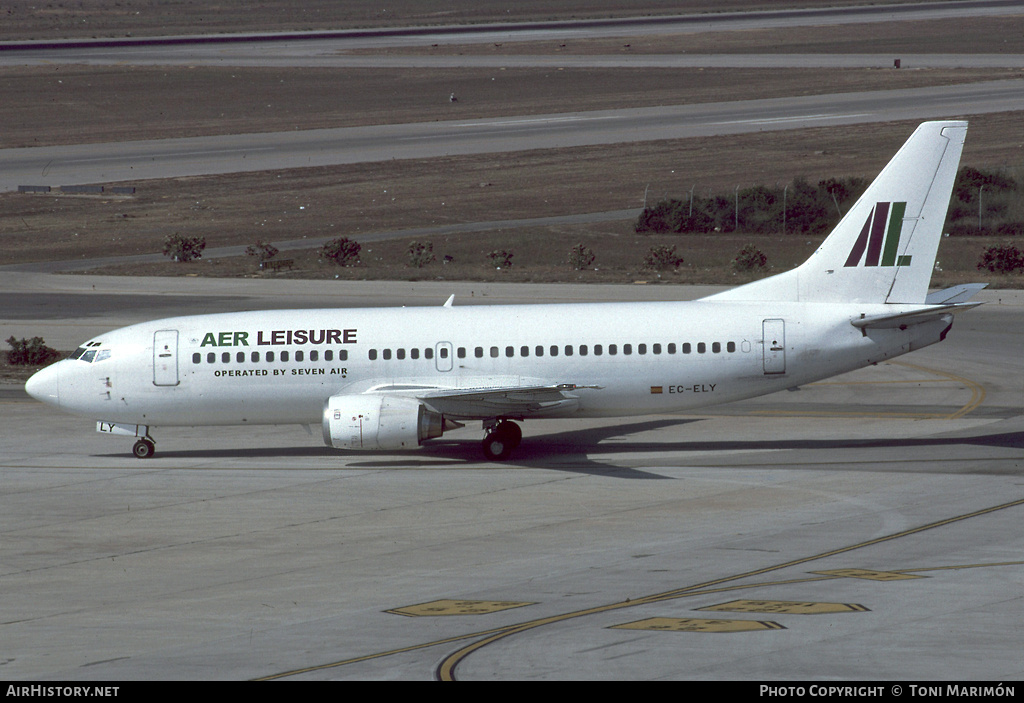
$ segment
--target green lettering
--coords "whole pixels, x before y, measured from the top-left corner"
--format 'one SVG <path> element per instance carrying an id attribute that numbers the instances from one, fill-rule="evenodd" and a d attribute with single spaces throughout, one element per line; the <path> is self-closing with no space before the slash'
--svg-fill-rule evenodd
<path id="1" fill-rule="evenodd" d="M 206 333 L 202 342 L 200 346 L 202 347 L 210 345 L 211 346 L 218 346 L 216 339 L 212 333 Z"/>

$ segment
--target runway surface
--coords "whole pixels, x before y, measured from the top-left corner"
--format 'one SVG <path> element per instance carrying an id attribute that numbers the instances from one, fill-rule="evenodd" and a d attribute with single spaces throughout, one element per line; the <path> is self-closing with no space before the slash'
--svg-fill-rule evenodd
<path id="1" fill-rule="evenodd" d="M 16 190 L 19 185 L 105 183 L 196 175 L 321 166 L 405 159 L 659 140 L 910 119 L 921 119 L 1020 110 L 1024 105 L 1024 80 L 1002 80 L 961 85 L 740 101 L 529 116 L 172 139 L 0 150 L 0 190 Z"/>
<path id="2" fill-rule="evenodd" d="M 130 457 L 128 441 L 95 434 L 91 422 L 53 412 L 9 385 L 1 392 L 0 583 L 6 604 L 2 656 L 6 679 L 54 680 L 287 678 L 292 679 L 854 679 L 915 681 L 1017 680 L 1023 673 L 1024 617 L 1019 586 L 1024 569 L 1024 358 L 1020 355 L 1024 298 L 1019 292 L 983 292 L 987 305 L 960 315 L 946 342 L 898 360 L 794 391 L 708 410 L 707 414 L 654 416 L 624 420 L 526 422 L 524 444 L 507 465 L 481 462 L 478 426 L 458 430 L 413 453 L 346 454 L 322 446 L 317 428 L 180 429 L 157 431 L 158 455 L 145 462 Z M 97 329 L 176 312 L 304 305 L 440 304 L 454 288 L 457 303 L 696 297 L 708 292 L 679 287 L 219 281 L 16 275 L 1 287 L 45 293 L 61 305 L 33 311 L 15 299 L 0 335 L 30 327 L 76 344 Z"/>

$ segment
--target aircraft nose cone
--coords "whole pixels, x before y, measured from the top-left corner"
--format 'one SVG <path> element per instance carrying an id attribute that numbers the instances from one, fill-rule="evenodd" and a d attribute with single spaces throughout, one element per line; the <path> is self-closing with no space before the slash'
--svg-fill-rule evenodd
<path id="1" fill-rule="evenodd" d="M 28 394 L 39 401 L 59 406 L 60 402 L 59 392 L 60 382 L 60 368 L 63 363 L 59 362 L 39 371 L 29 378 L 24 388 Z"/>

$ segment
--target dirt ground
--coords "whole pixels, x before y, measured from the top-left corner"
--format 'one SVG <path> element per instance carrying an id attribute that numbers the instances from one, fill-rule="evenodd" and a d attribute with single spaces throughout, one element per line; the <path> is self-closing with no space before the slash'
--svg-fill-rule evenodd
<path id="1" fill-rule="evenodd" d="M 6 0 L 0 3 L 0 15 L 6 18 L 0 25 L 0 41 L 41 39 L 109 37 L 347 29 L 352 28 L 533 21 L 681 14 L 822 6 L 822 0 L 640 0 L 632 3 L 619 0 L 521 0 L 500 3 L 493 0 L 393 0 L 383 3 L 372 0 L 226 0 L 200 3 L 193 0 L 59 0 L 53 3 L 36 0 Z M 828 6 L 862 5 L 864 0 L 829 0 Z"/>
<path id="2" fill-rule="evenodd" d="M 132 197 L 7 194 L 0 196 L 1 264 L 76 259 L 160 251 L 168 233 L 204 237 L 209 247 L 302 239 L 320 240 L 344 236 L 359 241 L 361 235 L 426 226 L 640 208 L 644 198 L 685 197 L 691 187 L 704 194 L 764 183 L 784 183 L 799 175 L 814 181 L 831 176 L 874 176 L 916 126 L 915 122 L 682 140 L 411 161 L 141 182 Z M 545 228 L 534 256 L 525 230 L 454 236 L 433 243 L 439 259 L 448 253 L 460 264 L 445 271 L 408 271 L 404 244 L 378 248 L 379 265 L 395 267 L 390 274 L 368 265 L 352 271 L 324 271 L 300 265 L 285 275 L 397 278 L 426 275 L 497 280 L 578 280 L 560 264 L 577 239 L 594 249 L 603 267 L 596 280 L 634 280 L 643 274 L 637 270 L 637 242 L 629 221 L 572 228 Z M 988 168 L 1011 167 L 1024 161 L 1018 121 L 1014 113 L 973 118 L 963 163 Z M 726 247 L 699 269 L 710 268 L 701 278 L 675 276 L 678 282 L 732 282 L 734 278 L 728 264 L 741 245 Z M 953 250 L 959 262 L 947 261 L 947 270 L 971 270 L 984 247 L 980 239 L 970 238 Z M 495 273 L 478 254 L 501 248 L 517 251 L 515 271 Z M 187 273 L 242 276 L 251 272 L 251 263 L 243 260 L 235 270 L 223 262 L 195 264 Z M 773 252 L 764 237 L 745 236 L 767 252 L 774 267 L 799 262 L 809 250 L 801 246 L 792 255 Z M 151 266 L 122 266 L 115 272 L 180 275 L 187 270 L 170 262 Z M 696 266 L 698 261 L 680 241 L 679 252 Z"/>

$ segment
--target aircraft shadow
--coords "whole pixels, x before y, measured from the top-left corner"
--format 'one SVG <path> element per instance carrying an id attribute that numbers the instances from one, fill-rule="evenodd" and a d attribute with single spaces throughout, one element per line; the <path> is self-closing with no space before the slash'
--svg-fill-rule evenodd
<path id="1" fill-rule="evenodd" d="M 158 451 L 157 459 L 280 459 L 345 458 L 344 469 L 447 469 L 473 466 L 487 468 L 533 468 L 627 479 L 669 479 L 656 473 L 616 465 L 600 460 L 604 456 L 628 454 L 636 456 L 675 453 L 684 459 L 688 453 L 696 453 L 816 450 L 820 451 L 912 448 L 969 445 L 1024 450 L 1024 433 L 1015 431 L 969 436 L 868 439 L 858 438 L 727 440 L 630 441 L 628 435 L 697 423 L 698 419 L 661 420 L 583 429 L 527 437 L 507 462 L 487 463 L 482 458 L 479 441 L 475 439 L 440 439 L 430 441 L 417 450 L 347 453 L 324 446 L 278 447 L 220 449 L 189 449 Z M 111 454 L 104 456 L 121 457 L 125 454 Z"/>
<path id="2" fill-rule="evenodd" d="M 508 462 L 486 464 L 482 457 L 479 440 L 444 439 L 432 440 L 419 449 L 406 452 L 390 451 L 347 453 L 326 446 L 219 449 L 158 449 L 155 459 L 249 459 L 358 458 L 367 460 L 346 461 L 343 468 L 362 469 L 454 468 L 483 464 L 488 468 L 539 468 L 622 478 L 663 479 L 668 478 L 657 474 L 600 462 L 590 458 L 602 441 L 624 435 L 699 422 L 693 419 L 651 421 L 633 424 L 583 429 L 526 438 Z M 664 451 L 656 447 L 663 446 L 652 442 L 650 451 Z M 121 457 L 125 454 L 110 454 L 101 456 Z M 633 449 L 611 449 L 616 453 Z M 372 457 L 388 457 L 376 461 Z M 624 447 L 619 442 L 612 447 Z"/>

